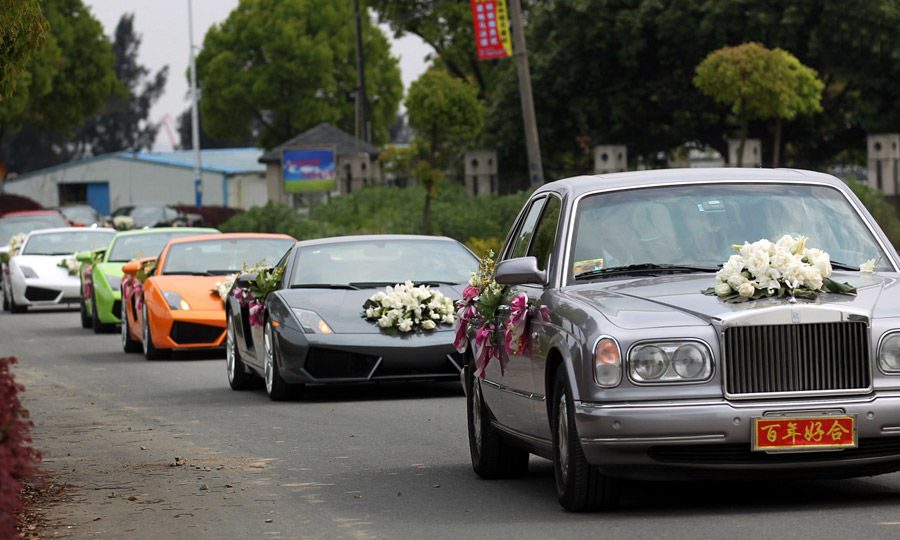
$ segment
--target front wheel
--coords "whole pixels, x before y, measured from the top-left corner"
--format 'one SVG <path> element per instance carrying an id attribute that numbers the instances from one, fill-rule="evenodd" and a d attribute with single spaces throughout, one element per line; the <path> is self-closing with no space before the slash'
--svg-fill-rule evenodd
<path id="1" fill-rule="evenodd" d="M 12 313 L 23 313 L 27 311 L 28 307 L 27 305 L 18 305 L 15 301 L 14 292 L 10 283 L 8 281 L 7 283 L 9 290 L 9 311 Z"/>
<path id="2" fill-rule="evenodd" d="M 147 306 L 145 301 L 142 309 L 143 321 L 142 330 L 143 352 L 146 359 L 151 360 L 163 359 L 169 351 L 165 349 L 159 349 L 155 347 L 152 341 L 152 336 L 149 321 L 149 316 Z"/>
<path id="3" fill-rule="evenodd" d="M 474 472 L 484 478 L 508 478 L 522 476 L 528 471 L 529 452 L 514 446 L 504 439 L 490 423 L 490 414 L 483 400 L 480 381 L 474 375 L 474 360 L 470 355 L 465 368 L 465 376 L 467 403 L 467 419 L 470 454 Z"/>
<path id="4" fill-rule="evenodd" d="M 602 474 L 586 461 L 574 420 L 574 406 L 569 388 L 567 372 L 561 364 L 557 369 L 551 397 L 551 426 L 554 446 L 553 463 L 560 506 L 569 511 L 576 512 L 613 508 L 618 498 L 618 482 Z"/>
<path id="5" fill-rule="evenodd" d="M 102 323 L 99 318 L 98 309 L 96 300 L 95 289 L 93 289 L 91 296 L 91 306 L 92 310 L 91 319 L 91 323 L 94 333 L 106 333 L 112 331 L 114 325 Z"/>
<path id="6" fill-rule="evenodd" d="M 282 401 L 288 399 L 292 392 L 291 385 L 284 381 L 280 373 L 277 360 L 279 356 L 275 342 L 275 338 L 271 321 L 266 320 L 264 334 L 264 341 L 265 355 L 264 364 L 265 386 L 267 394 L 272 401 Z"/>
<path id="7" fill-rule="evenodd" d="M 227 376 L 230 387 L 234 390 L 244 390 L 250 387 L 253 382 L 253 376 L 247 372 L 241 359 L 238 351 L 233 319 L 233 314 L 226 312 L 227 325 L 226 330 L 226 368 Z"/>

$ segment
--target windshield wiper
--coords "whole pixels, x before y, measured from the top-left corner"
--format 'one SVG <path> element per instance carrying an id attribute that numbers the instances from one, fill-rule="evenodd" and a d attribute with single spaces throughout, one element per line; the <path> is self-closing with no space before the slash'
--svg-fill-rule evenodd
<path id="1" fill-rule="evenodd" d="M 309 284 L 294 284 L 289 287 L 292 289 L 310 288 L 333 289 L 340 289 L 357 290 L 360 288 L 354 284 L 338 284 L 316 283 Z"/>
<path id="2" fill-rule="evenodd" d="M 199 272 L 177 271 L 168 271 L 163 273 L 163 275 L 178 275 L 199 276 L 208 276 L 213 275 L 208 272 Z"/>
<path id="3" fill-rule="evenodd" d="M 397 282 L 377 282 L 373 281 L 371 282 L 350 282 L 350 286 L 351 285 L 359 289 L 374 288 L 390 286 L 393 286 L 397 284 Z"/>
<path id="4" fill-rule="evenodd" d="M 845 270 L 852 271 L 859 271 L 859 266 L 855 266 L 845 263 L 831 260 L 830 263 L 833 269 Z"/>
<path id="5" fill-rule="evenodd" d="M 437 280 L 425 280 L 419 281 L 414 282 L 414 286 L 429 286 L 450 285 L 458 285 L 458 282 L 445 281 Z"/>
<path id="6" fill-rule="evenodd" d="M 683 265 L 643 263 L 637 264 L 597 269 L 582 273 L 575 276 L 575 280 L 597 277 L 603 277 L 617 275 L 636 275 L 666 273 L 693 273 L 698 272 L 711 273 L 719 271 L 717 267 L 710 267 Z"/>

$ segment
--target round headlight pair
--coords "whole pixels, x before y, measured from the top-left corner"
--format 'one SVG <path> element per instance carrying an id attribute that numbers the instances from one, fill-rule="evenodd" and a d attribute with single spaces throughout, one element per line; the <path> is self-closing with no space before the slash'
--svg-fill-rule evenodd
<path id="1" fill-rule="evenodd" d="M 707 378 L 711 371 L 711 362 L 707 350 L 699 344 L 691 342 L 683 343 L 650 344 L 639 346 L 632 351 L 630 361 L 631 372 L 634 379 L 639 382 L 676 382 L 682 380 L 701 380 Z"/>

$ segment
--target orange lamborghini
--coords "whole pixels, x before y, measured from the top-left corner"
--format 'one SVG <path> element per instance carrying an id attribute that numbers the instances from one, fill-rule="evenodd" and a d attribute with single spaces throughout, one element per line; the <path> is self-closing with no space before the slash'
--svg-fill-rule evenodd
<path id="1" fill-rule="evenodd" d="M 229 275 L 241 272 L 244 266 L 273 265 L 295 244 L 295 239 L 284 234 L 234 233 L 228 234 L 183 237 L 170 240 L 156 259 L 133 261 L 122 267 L 127 278 L 123 280 L 122 323 L 122 339 L 124 350 L 136 352 L 142 348 L 146 359 L 158 359 L 167 356 L 174 349 L 218 348 L 223 346 L 226 324 L 222 300 L 216 290 L 217 284 L 225 281 Z"/>

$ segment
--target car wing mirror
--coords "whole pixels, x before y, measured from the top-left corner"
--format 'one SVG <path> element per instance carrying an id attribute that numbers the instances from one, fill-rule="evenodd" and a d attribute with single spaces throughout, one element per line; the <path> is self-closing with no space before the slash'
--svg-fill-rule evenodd
<path id="1" fill-rule="evenodd" d="M 142 259 L 133 260 L 127 263 L 122 266 L 123 273 L 131 276 L 135 277 L 137 273 L 141 271 L 147 263 L 153 262 L 157 260 L 156 256 Z"/>
<path id="2" fill-rule="evenodd" d="M 251 284 L 257 277 L 257 273 L 254 272 L 242 274 L 235 279 L 234 286 L 241 288 L 249 288 Z"/>
<path id="3" fill-rule="evenodd" d="M 75 254 L 75 259 L 78 261 L 84 263 L 88 263 L 92 262 L 94 251 L 82 251 Z"/>
<path id="4" fill-rule="evenodd" d="M 502 260 L 495 266 L 495 279 L 497 283 L 504 285 L 513 285 L 530 284 L 545 285 L 547 280 L 547 272 L 544 270 L 539 270 L 537 266 L 537 259 L 532 256 Z"/>

